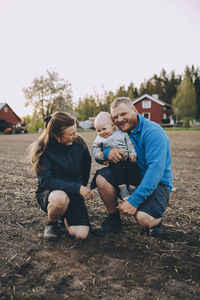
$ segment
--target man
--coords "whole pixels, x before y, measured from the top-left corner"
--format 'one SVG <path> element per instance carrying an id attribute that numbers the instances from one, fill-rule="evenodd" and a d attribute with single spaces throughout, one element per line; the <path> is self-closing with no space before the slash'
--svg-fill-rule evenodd
<path id="1" fill-rule="evenodd" d="M 118 205 L 117 198 L 117 193 L 112 172 L 110 167 L 99 169 L 96 176 L 96 186 L 108 212 L 107 218 L 103 221 L 102 225 L 94 229 L 94 233 L 102 236 L 107 233 L 112 232 L 117 232 L 121 231 L 121 226 L 120 212 L 135 216 L 138 223 L 145 228 L 148 234 L 156 237 L 161 235 L 165 231 L 162 222 L 162 217 L 168 203 L 170 193 L 172 189 L 172 184 L 173 178 L 171 168 L 171 157 L 169 140 L 165 132 L 160 125 L 146 119 L 138 113 L 130 99 L 125 97 L 119 97 L 112 102 L 111 107 L 111 115 L 114 122 L 121 130 L 128 133 L 137 153 L 137 163 L 141 170 L 141 179 L 140 183 L 135 190 L 126 201 Z M 124 154 L 122 150 L 115 148 L 108 148 L 103 150 L 104 158 L 112 162 L 118 162 L 124 158 Z"/>

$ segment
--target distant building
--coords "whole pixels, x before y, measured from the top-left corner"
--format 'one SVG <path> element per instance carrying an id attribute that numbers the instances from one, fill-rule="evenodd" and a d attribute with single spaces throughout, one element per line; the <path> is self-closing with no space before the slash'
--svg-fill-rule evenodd
<path id="1" fill-rule="evenodd" d="M 91 129 L 92 123 L 91 121 L 87 120 L 83 121 L 79 121 L 79 127 L 86 130 Z"/>
<path id="2" fill-rule="evenodd" d="M 155 122 L 161 125 L 164 125 L 172 123 L 172 121 L 174 114 L 173 109 L 171 105 L 159 99 L 157 95 L 149 96 L 151 95 L 145 94 L 144 95 L 134 100 L 133 101 L 134 106 L 135 106 L 139 113 L 145 117 L 145 118 Z"/>
<path id="3" fill-rule="evenodd" d="M 79 127 L 86 130 L 90 129 L 94 129 L 94 123 L 95 117 L 89 117 L 89 119 L 84 121 L 79 121 Z"/>
<path id="4" fill-rule="evenodd" d="M 11 128 L 15 126 L 19 126 L 21 124 L 21 120 L 11 108 L 7 103 L 0 103 L 0 131 L 4 131 L 7 128 L 11 127 Z"/>

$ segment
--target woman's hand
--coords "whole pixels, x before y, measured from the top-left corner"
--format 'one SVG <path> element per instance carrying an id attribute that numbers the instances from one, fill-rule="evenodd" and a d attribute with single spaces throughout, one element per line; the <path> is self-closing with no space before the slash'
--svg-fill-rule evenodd
<path id="1" fill-rule="evenodd" d="M 80 191 L 80 195 L 85 199 L 83 200 L 88 200 L 92 198 L 93 196 L 92 191 L 86 187 L 82 185 L 81 184 Z"/>

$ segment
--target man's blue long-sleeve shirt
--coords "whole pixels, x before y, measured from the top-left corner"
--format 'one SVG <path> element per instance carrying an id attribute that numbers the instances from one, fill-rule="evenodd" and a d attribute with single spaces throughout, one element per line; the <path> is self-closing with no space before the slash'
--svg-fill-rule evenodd
<path id="1" fill-rule="evenodd" d="M 140 166 L 142 179 L 140 184 L 130 197 L 128 198 L 128 202 L 134 206 L 134 207 L 138 208 L 145 199 L 152 194 L 155 189 L 160 182 L 164 184 L 170 192 L 172 189 L 173 177 L 171 167 L 171 157 L 169 139 L 165 132 L 160 125 L 144 118 L 142 115 L 138 114 L 138 123 L 136 128 L 132 130 L 128 133 L 131 140 L 134 145 L 137 155 L 137 165 Z M 103 150 L 104 158 L 107 159 L 111 148 L 106 148 L 108 149 Z"/>

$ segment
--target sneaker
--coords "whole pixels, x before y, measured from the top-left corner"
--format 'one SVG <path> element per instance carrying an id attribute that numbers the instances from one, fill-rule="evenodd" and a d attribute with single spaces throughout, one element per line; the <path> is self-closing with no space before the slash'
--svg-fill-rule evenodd
<path id="1" fill-rule="evenodd" d="M 109 214 L 102 223 L 101 225 L 93 229 L 93 233 L 98 236 L 103 236 L 109 233 L 117 233 L 121 232 L 122 228 L 122 225 L 120 217 L 119 212 L 118 212 L 114 214 Z"/>
<path id="2" fill-rule="evenodd" d="M 157 238 L 162 237 L 164 235 L 165 231 L 164 225 L 163 225 L 161 221 L 159 224 L 153 227 L 149 228 L 146 229 L 146 232 L 148 236 L 151 236 Z"/>
<path id="3" fill-rule="evenodd" d="M 120 188 L 120 195 L 122 199 L 123 201 L 124 199 L 124 201 L 128 199 L 130 195 L 128 190 L 127 187 L 122 187 L 124 188 Z"/>
<path id="4" fill-rule="evenodd" d="M 44 239 L 49 240 L 56 240 L 58 236 L 58 226 L 57 222 L 53 223 L 55 222 L 48 222 L 46 226 L 45 225 L 44 235 Z"/>

